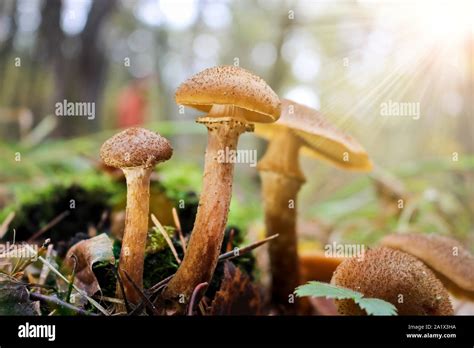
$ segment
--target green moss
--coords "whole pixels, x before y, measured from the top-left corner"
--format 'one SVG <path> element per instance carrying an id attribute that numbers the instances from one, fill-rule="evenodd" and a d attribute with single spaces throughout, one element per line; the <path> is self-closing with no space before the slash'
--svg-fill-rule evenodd
<path id="1" fill-rule="evenodd" d="M 148 236 L 146 251 L 147 254 L 153 254 L 159 252 L 168 247 L 168 244 L 165 239 L 161 232 L 154 228 L 149 231 Z M 176 229 L 170 226 L 164 226 L 164 228 L 171 240 L 175 233 Z"/>

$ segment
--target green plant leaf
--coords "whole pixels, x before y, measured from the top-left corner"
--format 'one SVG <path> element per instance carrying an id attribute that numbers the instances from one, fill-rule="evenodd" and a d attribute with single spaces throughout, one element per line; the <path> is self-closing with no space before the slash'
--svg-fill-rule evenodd
<path id="1" fill-rule="evenodd" d="M 295 289 L 295 294 L 299 297 L 322 297 L 339 300 L 348 299 L 352 300 L 359 305 L 361 309 L 365 310 L 368 315 L 384 315 L 388 316 L 393 315 L 397 315 L 397 310 L 395 306 L 390 303 L 380 299 L 372 298 L 364 298 L 362 294 L 353 290 L 329 284 L 316 281 L 312 281 L 300 286 Z"/>
<path id="2" fill-rule="evenodd" d="M 390 303 L 380 299 L 374 298 L 361 298 L 354 301 L 364 310 L 365 310 L 368 315 L 385 316 L 390 316 L 397 315 L 397 308 Z"/>
<path id="3" fill-rule="evenodd" d="M 351 299 L 355 300 L 363 297 L 361 293 L 348 289 L 329 284 L 316 281 L 311 281 L 304 285 L 302 285 L 296 288 L 295 293 L 298 297 L 303 297 L 307 296 L 316 297 L 324 297 L 332 299 Z"/>

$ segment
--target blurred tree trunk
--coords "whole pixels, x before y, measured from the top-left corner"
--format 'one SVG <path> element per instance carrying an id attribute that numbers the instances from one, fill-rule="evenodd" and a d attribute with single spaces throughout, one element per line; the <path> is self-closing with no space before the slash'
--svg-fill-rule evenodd
<path id="1" fill-rule="evenodd" d="M 17 0 L 5 1 L 0 1 L 0 14 L 4 15 L 11 19 L 9 31 L 4 42 L 0 47 L 0 64 L 1 62 L 0 68 L 1 76 L 5 76 L 9 64 L 13 64 L 13 62 L 7 60 L 10 53 L 12 51 L 14 39 L 17 31 L 16 12 L 17 14 Z M 8 80 L 7 82 L 3 77 L 0 81 L 0 91 L 3 91 L 7 86 Z"/>
<path id="2" fill-rule="evenodd" d="M 47 111 L 53 113 L 57 102 L 62 103 L 65 99 L 69 102 L 86 102 L 95 103 L 95 118 L 90 120 L 86 117 L 68 117 L 60 118 L 60 125 L 56 131 L 56 135 L 65 137 L 77 135 L 82 131 L 97 131 L 100 126 L 100 99 L 104 85 L 107 66 L 103 48 L 100 44 L 100 31 L 105 20 L 115 7 L 117 0 L 99 1 L 93 2 L 83 31 L 79 35 L 72 37 L 67 37 L 63 32 L 60 25 L 62 6 L 62 0 L 49 0 L 44 2 L 42 10 L 42 19 L 38 34 L 38 42 L 36 52 L 37 59 L 52 66 L 54 75 L 55 89 L 53 98 Z"/>
<path id="3" fill-rule="evenodd" d="M 8 0 L 0 2 L 0 14 L 4 15 L 11 19 L 10 28 L 3 45 L 0 46 L 0 61 L 3 61 L 8 55 L 12 48 L 15 35 L 17 31 L 16 15 L 17 11 L 17 0 Z"/>
<path id="4" fill-rule="evenodd" d="M 97 131 L 100 127 L 100 123 L 101 99 L 103 90 L 105 86 L 105 79 L 108 66 L 104 51 L 100 42 L 100 33 L 105 20 L 113 11 L 116 5 L 117 0 L 110 0 L 106 1 L 94 1 L 85 27 L 81 34 L 80 38 L 82 50 L 78 58 L 79 62 L 77 62 L 79 82 L 79 100 L 96 102 L 96 120 L 87 122 L 87 130 L 92 131 Z"/>
<path id="5" fill-rule="evenodd" d="M 290 19 L 288 14 L 285 10 L 281 16 L 280 25 L 279 27 L 281 28 L 275 45 L 277 52 L 277 57 L 275 62 L 273 66 L 272 73 L 268 82 L 272 88 L 279 94 L 281 93 L 281 89 L 283 82 L 285 76 L 287 76 L 287 69 L 288 67 L 283 58 L 281 53 L 283 45 L 284 45 L 286 36 L 291 30 L 295 23 L 296 19 Z"/>

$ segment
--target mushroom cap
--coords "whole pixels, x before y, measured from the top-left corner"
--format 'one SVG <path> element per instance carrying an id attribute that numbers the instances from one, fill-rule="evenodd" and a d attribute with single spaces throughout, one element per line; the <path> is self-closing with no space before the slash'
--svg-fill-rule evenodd
<path id="1" fill-rule="evenodd" d="M 185 105 L 205 112 L 209 112 L 213 105 L 232 105 L 242 109 L 244 111 L 242 114 L 245 119 L 250 122 L 258 122 L 267 123 L 276 121 L 279 117 L 280 113 L 280 101 L 277 95 L 267 84 L 263 79 L 242 68 L 234 66 L 216 66 L 202 71 L 193 76 L 181 84 L 176 91 L 175 98 L 178 104 Z"/>
<path id="2" fill-rule="evenodd" d="M 326 256 L 324 250 L 307 250 L 307 251 L 298 251 L 298 259 L 300 271 L 300 276 L 303 283 L 316 280 L 317 281 L 329 282 L 331 279 L 335 270 L 345 258 L 341 257 L 336 257 Z"/>
<path id="3" fill-rule="evenodd" d="M 393 304 L 397 308 L 399 315 L 452 315 L 453 311 L 448 292 L 430 269 L 419 260 L 412 256 L 397 250 L 384 247 L 366 250 L 363 259 L 353 258 L 347 259 L 340 264 L 334 273 L 331 283 L 339 286 L 348 288 L 362 293 L 365 297 L 382 299 Z M 362 315 L 366 313 L 351 300 L 337 300 L 338 313 L 345 315 Z"/>
<path id="4" fill-rule="evenodd" d="M 418 258 L 435 271 L 438 272 L 461 288 L 470 291 L 474 291 L 474 256 L 459 242 L 451 238 L 434 234 L 400 233 L 385 236 L 381 241 L 382 245 L 401 250 Z"/>
<path id="5" fill-rule="evenodd" d="M 151 167 L 160 162 L 168 160 L 172 156 L 173 150 L 168 140 L 157 133 L 141 128 L 132 127 L 125 130 L 117 134 L 105 141 L 100 150 L 100 156 L 105 164 L 112 167 L 121 168 L 137 167 L 140 166 Z"/>
<path id="6" fill-rule="evenodd" d="M 372 164 L 365 149 L 352 137 L 339 130 L 325 119 L 320 112 L 308 107 L 287 99 L 283 99 L 281 107 L 281 115 L 278 121 L 272 124 L 257 124 L 255 128 L 255 133 L 270 141 L 278 131 L 288 130 L 301 141 L 303 149 L 303 153 L 316 158 L 325 160 L 341 168 L 360 171 L 370 171 L 372 168 Z M 346 152 L 348 155 L 348 160 L 343 160 Z"/>

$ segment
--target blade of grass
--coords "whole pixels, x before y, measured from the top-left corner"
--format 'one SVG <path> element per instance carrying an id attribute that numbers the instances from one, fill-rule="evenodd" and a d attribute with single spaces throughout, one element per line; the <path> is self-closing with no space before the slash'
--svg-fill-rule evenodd
<path id="1" fill-rule="evenodd" d="M 160 233 L 162 234 L 170 248 L 178 264 L 182 263 L 173 244 L 166 231 L 154 214 L 151 214 L 151 218 L 154 224 Z"/>

